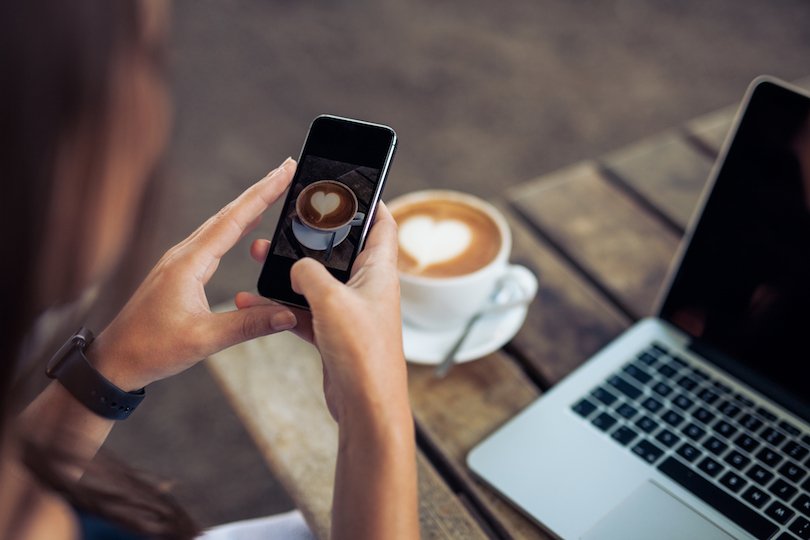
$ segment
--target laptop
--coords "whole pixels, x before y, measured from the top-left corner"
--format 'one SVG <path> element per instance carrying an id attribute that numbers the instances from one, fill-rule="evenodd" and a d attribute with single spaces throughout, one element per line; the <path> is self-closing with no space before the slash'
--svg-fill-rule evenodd
<path id="1" fill-rule="evenodd" d="M 810 95 L 774 78 L 763 77 L 752 82 L 696 213 L 659 300 L 656 315 L 639 321 L 556 386 L 471 451 L 467 459 L 470 469 L 554 535 L 568 539 L 649 539 L 810 538 L 810 270 Z"/>

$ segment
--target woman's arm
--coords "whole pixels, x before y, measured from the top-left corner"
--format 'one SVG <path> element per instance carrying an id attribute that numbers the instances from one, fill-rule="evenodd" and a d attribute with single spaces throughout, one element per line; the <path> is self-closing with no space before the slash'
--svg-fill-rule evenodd
<path id="1" fill-rule="evenodd" d="M 269 304 L 223 313 L 211 313 L 204 288 L 214 273 L 222 256 L 258 224 L 262 214 L 287 188 L 295 169 L 295 162 L 290 159 L 251 187 L 163 256 L 116 318 L 87 349 L 88 359 L 103 376 L 123 390 L 132 391 L 185 370 L 203 358 L 239 342 L 293 327 L 296 323 L 295 315 L 286 307 Z M 92 459 L 112 428 L 113 422 L 97 416 L 82 405 L 58 382 L 53 382 L 26 408 L 18 419 L 19 427 L 29 437 L 42 444 L 51 444 L 70 449 L 78 459 Z"/>
<path id="2" fill-rule="evenodd" d="M 408 395 L 406 365 L 403 356 L 397 266 L 397 226 L 384 204 L 380 205 L 364 250 L 356 260 L 350 281 L 345 285 L 334 279 L 324 266 L 311 259 L 303 259 L 293 266 L 291 278 L 294 290 L 305 296 L 311 307 L 312 321 L 302 318 L 296 332 L 312 339 L 320 351 L 324 367 L 324 391 L 330 411 L 339 424 L 339 443 L 332 516 L 332 539 L 413 539 L 419 536 L 417 485 L 414 430 Z M 237 296 L 237 305 L 243 307 L 258 306 L 267 300 L 244 293 Z M 258 261 L 263 261 L 269 249 L 269 242 L 263 240 L 254 242 L 251 252 Z"/>

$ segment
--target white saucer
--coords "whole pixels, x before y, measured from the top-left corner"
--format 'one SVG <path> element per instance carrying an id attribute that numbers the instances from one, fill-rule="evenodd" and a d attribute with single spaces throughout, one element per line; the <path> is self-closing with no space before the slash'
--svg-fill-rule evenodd
<path id="1" fill-rule="evenodd" d="M 455 363 L 463 363 L 480 358 L 497 350 L 514 337 L 522 326 L 528 311 L 528 306 L 524 304 L 486 315 L 476 322 L 456 355 Z M 405 357 L 408 361 L 416 364 L 435 365 L 439 364 L 461 335 L 462 327 L 445 330 L 429 330 L 412 326 L 403 320 L 403 338 Z"/>
<path id="2" fill-rule="evenodd" d="M 301 244 L 310 249 L 318 251 L 323 251 L 327 249 L 332 232 L 316 231 L 306 226 L 299 221 L 298 217 L 294 217 L 292 221 L 292 230 L 295 237 Z M 333 247 L 336 247 L 347 238 L 352 226 L 348 224 L 334 232 L 335 236 Z"/>

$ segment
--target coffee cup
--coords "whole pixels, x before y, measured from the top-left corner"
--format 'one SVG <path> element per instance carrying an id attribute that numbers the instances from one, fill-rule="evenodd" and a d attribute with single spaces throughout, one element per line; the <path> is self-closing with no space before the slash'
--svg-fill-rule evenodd
<path id="1" fill-rule="evenodd" d="M 340 182 L 333 180 L 320 180 L 306 186 L 297 197 L 295 205 L 296 217 L 292 225 L 293 232 L 297 240 L 304 246 L 314 250 L 326 250 L 341 243 L 347 237 L 351 227 L 362 224 L 366 214 L 358 211 L 358 200 L 352 189 Z"/>
<path id="2" fill-rule="evenodd" d="M 505 217 L 494 206 L 472 195 L 448 190 L 426 190 L 407 194 L 387 203 L 399 226 L 399 272 L 402 314 L 406 323 L 420 328 L 442 330 L 459 327 L 481 310 L 487 309 L 497 288 L 513 283 L 522 298 L 511 298 L 510 303 L 529 303 L 536 292 L 536 277 L 523 266 L 508 264 L 512 242 L 511 232 Z"/>

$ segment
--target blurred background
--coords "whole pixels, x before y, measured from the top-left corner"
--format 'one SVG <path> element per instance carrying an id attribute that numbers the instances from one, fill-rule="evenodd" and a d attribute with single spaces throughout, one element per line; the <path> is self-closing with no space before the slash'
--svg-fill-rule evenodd
<path id="1" fill-rule="evenodd" d="M 399 132 L 400 146 L 385 193 L 389 197 L 427 187 L 454 188 L 494 199 L 507 186 L 521 183 L 568 164 L 605 153 L 695 117 L 738 102 L 752 78 L 765 72 L 791 81 L 810 74 L 810 3 L 803 0 L 658 0 L 551 1 L 337 0 L 330 2 L 279 0 L 176 0 L 174 6 L 171 52 L 176 124 L 163 205 L 157 222 L 144 224 L 158 231 L 154 259 L 289 155 L 297 157 L 309 123 L 317 114 L 332 113 L 389 124 Z M 180 376 L 152 387 L 138 414 L 115 429 L 106 446 L 126 461 L 174 481 L 175 492 L 204 526 L 293 508 L 203 364 Z M 248 258 L 247 247 L 252 238 L 271 235 L 277 214 L 270 212 L 259 229 L 226 257 L 208 290 L 212 305 L 230 300 L 238 290 L 254 290 L 259 268 Z"/>

